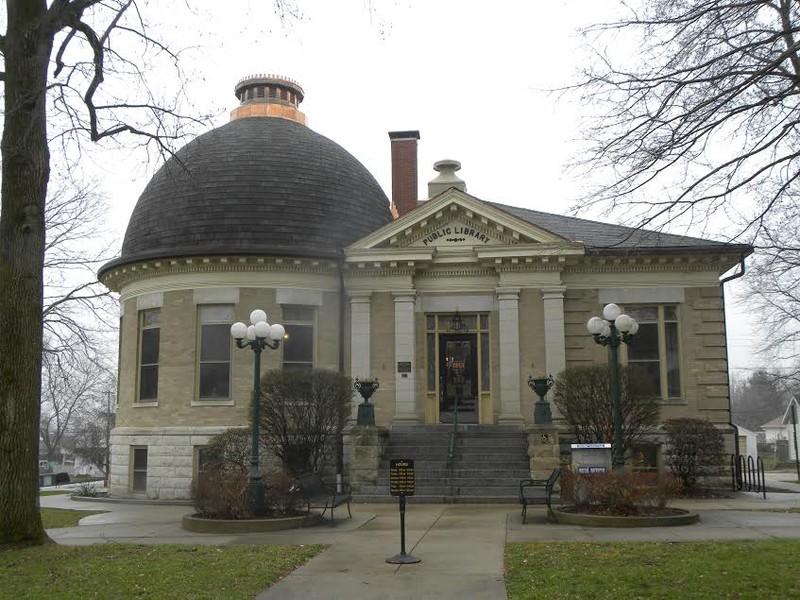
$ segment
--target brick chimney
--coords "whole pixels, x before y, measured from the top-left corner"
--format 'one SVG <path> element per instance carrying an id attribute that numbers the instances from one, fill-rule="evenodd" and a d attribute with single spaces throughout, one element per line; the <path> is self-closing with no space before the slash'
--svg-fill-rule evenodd
<path id="1" fill-rule="evenodd" d="M 391 144 L 392 181 L 392 200 L 391 211 L 395 218 L 404 215 L 417 206 L 418 194 L 417 141 L 420 137 L 419 131 L 398 131 L 389 133 Z"/>

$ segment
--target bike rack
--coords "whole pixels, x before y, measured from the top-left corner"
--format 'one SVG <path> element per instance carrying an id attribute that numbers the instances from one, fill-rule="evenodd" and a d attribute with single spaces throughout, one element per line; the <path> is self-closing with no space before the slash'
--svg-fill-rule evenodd
<path id="1" fill-rule="evenodd" d="M 753 456 L 747 456 L 746 461 L 743 455 L 735 455 L 731 454 L 731 466 L 732 486 L 734 491 L 740 491 L 743 489 L 749 492 L 761 493 L 766 500 L 766 488 L 764 464 L 762 458 L 754 459 Z"/>

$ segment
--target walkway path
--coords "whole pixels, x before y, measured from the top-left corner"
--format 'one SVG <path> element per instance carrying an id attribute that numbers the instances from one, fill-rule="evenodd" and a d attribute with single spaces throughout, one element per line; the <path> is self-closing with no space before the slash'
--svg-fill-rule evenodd
<path id="1" fill-rule="evenodd" d="M 64 496 L 42 497 L 42 505 L 110 512 L 83 518 L 79 527 L 48 530 L 51 537 L 61 544 L 85 544 L 109 542 L 218 544 L 327 543 L 330 548 L 257 597 L 262 600 L 350 598 L 367 599 L 425 598 L 492 599 L 506 598 L 503 582 L 503 550 L 506 542 L 529 541 L 681 541 L 743 539 L 800 538 L 800 514 L 764 512 L 764 508 L 800 507 L 800 486 L 777 481 L 792 478 L 792 474 L 769 474 L 770 484 L 796 493 L 769 493 L 766 500 L 752 493 L 738 493 L 732 499 L 680 501 L 674 505 L 700 511 L 702 521 L 695 525 L 672 528 L 623 529 L 570 526 L 547 523 L 543 507 L 529 510 L 528 525 L 523 525 L 516 505 L 419 505 L 409 499 L 406 516 L 406 551 L 423 561 L 414 565 L 391 565 L 384 560 L 400 552 L 399 515 L 396 504 L 353 505 L 353 519 L 338 518 L 334 528 L 326 524 L 307 529 L 284 532 L 231 535 L 210 535 L 187 532 L 180 528 L 180 517 L 191 510 L 187 507 L 104 502 L 100 503 L 75 502 Z"/>

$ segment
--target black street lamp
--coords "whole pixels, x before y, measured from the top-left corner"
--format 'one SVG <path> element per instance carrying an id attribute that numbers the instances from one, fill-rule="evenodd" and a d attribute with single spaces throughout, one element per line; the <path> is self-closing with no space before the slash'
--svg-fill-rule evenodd
<path id="1" fill-rule="evenodd" d="M 264 516 L 267 512 L 264 486 L 259 467 L 260 379 L 260 365 L 261 353 L 264 348 L 277 349 L 285 334 L 285 328 L 280 324 L 274 324 L 270 325 L 267 321 L 267 315 L 263 310 L 257 309 L 250 314 L 250 327 L 241 321 L 231 325 L 231 334 L 238 348 L 250 348 L 254 353 L 254 370 L 253 393 L 251 455 L 249 473 L 249 499 L 252 512 L 254 516 Z"/>
<path id="2" fill-rule="evenodd" d="M 621 310 L 618 305 L 611 303 L 605 306 L 603 310 L 603 318 L 593 316 L 587 323 L 587 329 L 593 336 L 596 343 L 609 347 L 611 366 L 611 392 L 612 400 L 614 448 L 612 462 L 614 470 L 621 470 L 624 466 L 624 461 L 622 427 L 623 423 L 620 396 L 619 347 L 621 343 L 630 344 L 639 327 L 638 323 L 633 318 L 626 314 L 621 314 Z"/>

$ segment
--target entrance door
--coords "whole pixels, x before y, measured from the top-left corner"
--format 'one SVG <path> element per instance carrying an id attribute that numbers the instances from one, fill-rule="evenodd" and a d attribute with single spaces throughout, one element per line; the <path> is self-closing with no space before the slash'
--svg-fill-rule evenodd
<path id="1" fill-rule="evenodd" d="M 456 411 L 459 423 L 470 424 L 478 423 L 478 399 L 477 334 L 441 334 L 439 349 L 439 391 L 439 418 L 441 423 L 453 423 Z"/>

